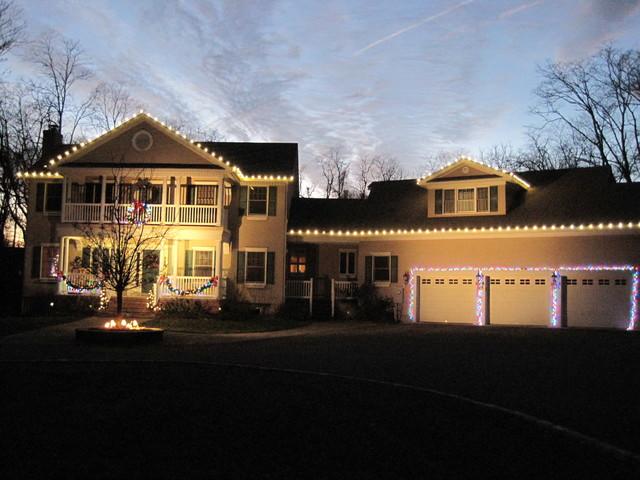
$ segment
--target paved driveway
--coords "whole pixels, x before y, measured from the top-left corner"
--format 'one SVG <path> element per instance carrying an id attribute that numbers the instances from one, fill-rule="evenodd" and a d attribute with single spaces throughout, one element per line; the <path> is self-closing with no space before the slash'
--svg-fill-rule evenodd
<path id="1" fill-rule="evenodd" d="M 522 476 L 601 475 L 628 477 L 638 465 L 634 453 L 640 443 L 639 376 L 640 334 L 628 332 L 408 325 L 386 325 L 326 323 L 284 332 L 223 336 L 168 334 L 164 345 L 114 348 L 78 345 L 72 339 L 73 325 L 5 338 L 0 344 L 1 368 L 11 395 L 5 396 L 3 412 L 17 412 L 11 418 L 18 438 L 50 438 L 51 432 L 66 431 L 66 438 L 87 437 L 96 448 L 107 448 L 105 442 L 85 429 L 93 424 L 91 412 L 104 411 L 97 424 L 108 429 L 110 442 L 133 437 L 116 426 L 134 420 L 146 454 L 162 452 L 177 439 L 194 450 L 194 472 L 251 470 L 237 455 L 241 450 L 256 462 L 256 471 L 283 475 L 295 471 L 330 472 L 356 470 L 368 478 L 394 473 L 401 477 L 430 473 L 439 476 L 508 473 Z M 158 472 L 181 474 L 180 467 L 163 461 Z M 217 451 L 227 461 L 212 462 L 211 450 Z M 117 466 L 135 468 L 130 462 L 110 464 L 117 474 Z M 59 421 L 50 423 L 54 411 L 65 412 Z M 22 420 L 48 421 L 20 427 Z M 93 466 L 101 459 L 85 451 Z M 46 464 L 50 457 L 44 456 L 38 464 Z"/>

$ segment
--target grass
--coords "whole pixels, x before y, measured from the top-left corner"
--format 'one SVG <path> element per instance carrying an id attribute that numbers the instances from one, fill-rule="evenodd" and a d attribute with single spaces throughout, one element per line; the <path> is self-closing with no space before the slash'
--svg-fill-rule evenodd
<path id="1" fill-rule="evenodd" d="M 295 320 L 260 316 L 252 316 L 247 318 L 234 320 L 211 317 L 190 318 L 170 317 L 158 317 L 144 323 L 145 326 L 163 328 L 167 330 L 192 333 L 241 333 L 264 332 L 283 330 L 290 329 L 306 325 L 309 323 Z"/>
<path id="2" fill-rule="evenodd" d="M 77 316 L 17 316 L 0 317 L 0 338 L 3 337 L 23 332 L 42 328 L 66 323 L 78 320 L 82 318 Z"/>

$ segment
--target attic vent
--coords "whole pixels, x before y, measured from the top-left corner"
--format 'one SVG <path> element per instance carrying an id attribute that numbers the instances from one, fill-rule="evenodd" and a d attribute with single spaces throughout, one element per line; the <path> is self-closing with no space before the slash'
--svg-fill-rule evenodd
<path id="1" fill-rule="evenodd" d="M 464 166 L 462 169 L 462 171 L 465 175 L 466 174 L 469 172 L 469 168 L 468 166 Z"/>
<path id="2" fill-rule="evenodd" d="M 133 136 L 132 141 L 132 145 L 135 150 L 140 151 L 146 151 L 150 149 L 153 144 L 153 137 L 148 131 L 144 130 L 140 130 Z"/>

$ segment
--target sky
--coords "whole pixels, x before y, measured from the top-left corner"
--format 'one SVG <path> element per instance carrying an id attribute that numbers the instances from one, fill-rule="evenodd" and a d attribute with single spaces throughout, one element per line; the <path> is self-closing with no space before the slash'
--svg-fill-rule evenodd
<path id="1" fill-rule="evenodd" d="M 81 43 L 98 80 L 123 84 L 147 111 L 164 119 L 195 118 L 198 123 L 218 129 L 228 140 L 297 142 L 304 171 L 312 177 L 318 176 L 317 155 L 338 144 L 349 154 L 378 153 L 395 157 L 409 174 L 416 175 L 427 156 L 443 151 L 465 151 L 473 155 L 496 144 L 510 144 L 517 148 L 526 141 L 525 127 L 537 121 L 528 111 L 535 101 L 533 91 L 540 80 L 535 67 L 548 61 L 574 61 L 594 53 L 606 43 L 622 48 L 640 48 L 640 0 L 400 0 L 393 1 L 347 0 L 173 1 L 165 0 L 15 0 L 22 9 L 30 39 L 52 29 Z M 4 66 L 15 76 L 33 76 L 32 67 L 18 53 L 10 55 Z"/>

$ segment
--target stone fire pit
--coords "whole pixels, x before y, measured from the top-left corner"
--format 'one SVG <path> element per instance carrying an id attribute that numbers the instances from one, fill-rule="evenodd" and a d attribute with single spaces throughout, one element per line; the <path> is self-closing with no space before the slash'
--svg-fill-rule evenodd
<path id="1" fill-rule="evenodd" d="M 118 322 L 114 320 L 105 323 L 104 327 L 79 328 L 75 330 L 76 336 L 76 340 L 88 343 L 111 344 L 139 344 L 161 342 L 163 337 L 164 330 L 159 328 L 140 327 L 136 320 L 130 321 L 123 319 Z"/>

